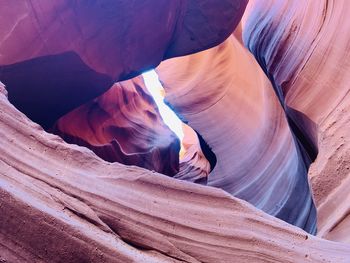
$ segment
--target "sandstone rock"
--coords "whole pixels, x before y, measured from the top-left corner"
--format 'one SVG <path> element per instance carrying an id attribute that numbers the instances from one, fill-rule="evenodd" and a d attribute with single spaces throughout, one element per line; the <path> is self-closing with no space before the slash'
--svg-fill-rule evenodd
<path id="1" fill-rule="evenodd" d="M 349 184 L 350 145 L 348 140 L 350 136 L 349 94 L 350 73 L 350 51 L 349 46 L 350 36 L 349 32 L 350 22 L 348 15 L 350 7 L 346 0 L 334 1 L 292 1 L 274 0 L 264 1 L 252 0 L 249 5 L 248 10 L 245 16 L 243 29 L 244 41 L 270 77 L 285 107 L 302 113 L 317 126 L 317 132 L 312 128 L 305 126 L 300 118 L 294 116 L 290 116 L 309 139 L 303 142 L 304 146 L 316 144 L 319 151 L 316 161 L 312 166 L 309 174 L 318 212 L 318 221 L 319 235 L 334 240 L 350 242 L 350 237 L 348 233 L 350 219 L 348 212 L 350 208 L 348 200 L 349 196 L 347 189 Z M 287 114 L 291 115 L 288 109 Z"/>

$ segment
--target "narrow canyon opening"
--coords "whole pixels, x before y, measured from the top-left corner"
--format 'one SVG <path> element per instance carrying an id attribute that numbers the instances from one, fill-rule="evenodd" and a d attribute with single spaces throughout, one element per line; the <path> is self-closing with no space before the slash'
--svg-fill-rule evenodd
<path id="1" fill-rule="evenodd" d="M 174 111 L 164 101 L 165 93 L 156 72 L 152 70 L 132 79 L 113 84 L 109 79 L 88 69 L 73 52 L 59 55 L 38 58 L 2 68 L 1 75 L 7 89 L 10 102 L 33 121 L 39 124 L 48 132 L 58 135 L 67 143 L 74 144 L 88 148 L 105 161 L 138 166 L 176 178 L 205 184 L 208 175 L 215 163 L 207 160 L 206 155 L 212 160 L 216 157 L 200 136 L 190 127 L 181 121 Z M 103 87 L 112 87 L 103 93 Z M 46 67 L 38 66 L 45 63 Z M 52 73 L 46 75 L 47 70 Z M 90 83 L 96 83 L 92 87 Z"/>
<path id="2" fill-rule="evenodd" d="M 151 70 L 142 74 L 147 90 L 150 92 L 156 104 L 160 114 L 165 124 L 176 134 L 180 141 L 180 151 L 179 156 L 180 162 L 179 172 L 174 176 L 177 178 L 204 184 L 206 183 L 209 172 L 215 167 L 216 161 L 215 155 L 201 136 L 188 125 L 181 121 L 179 117 L 172 108 L 168 105 L 164 99 L 166 94 L 164 89 L 155 70 Z"/>

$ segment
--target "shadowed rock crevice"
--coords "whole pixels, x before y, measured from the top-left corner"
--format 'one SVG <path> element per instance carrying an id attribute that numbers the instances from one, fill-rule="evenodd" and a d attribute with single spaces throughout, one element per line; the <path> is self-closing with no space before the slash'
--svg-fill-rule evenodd
<path id="1" fill-rule="evenodd" d="M 260 53 L 257 53 L 255 46 L 251 46 L 251 42 L 247 41 L 246 45 L 254 55 L 257 61 L 264 72 L 271 82 L 272 86 L 281 105 L 284 110 L 290 128 L 292 132 L 295 137 L 296 141 L 304 160 L 307 169 L 310 167 L 311 163 L 315 161 L 317 157 L 318 151 L 318 137 L 317 124 L 315 123 L 303 113 L 292 108 L 286 105 L 285 96 L 287 91 L 284 89 L 282 89 L 282 85 L 279 85 L 274 76 L 271 72 L 274 71 L 277 64 L 272 64 L 268 67 L 265 60 L 265 57 L 260 55 Z M 275 59 L 278 61 L 278 54 L 282 54 L 282 51 L 279 51 L 276 55 Z M 262 33 L 264 30 L 268 30 L 263 28 Z M 286 81 L 282 84 L 285 85 Z M 264 39 L 267 41 L 269 39 Z"/>
<path id="2" fill-rule="evenodd" d="M 56 120 L 75 108 L 104 93 L 113 83 L 112 79 L 106 75 L 98 73 L 87 66 L 75 52 L 68 52 L 63 54 L 40 57 L 10 65 L 4 66 L 0 66 L 0 78 L 8 90 L 10 102 L 27 115 L 31 119 L 46 129 L 50 128 Z"/>
<path id="3" fill-rule="evenodd" d="M 84 146 L 90 149 L 103 159 L 109 162 L 119 162 L 128 165 L 135 165 L 171 176 L 175 175 L 179 170 L 179 160 L 180 142 L 173 132 L 164 124 L 153 98 L 145 89 L 143 82 L 140 78 L 115 84 L 106 92 L 96 98 L 92 97 L 107 88 L 110 82 L 94 82 L 91 78 L 72 63 L 65 67 L 68 58 L 78 58 L 70 53 L 63 58 L 59 56 L 51 57 L 47 62 L 46 68 L 42 65 L 27 72 L 23 75 L 23 70 L 27 65 L 21 63 L 20 67 L 4 68 L 1 77 L 10 84 L 9 97 L 13 104 L 31 119 L 44 127 L 48 131 L 61 136 L 66 142 Z M 75 108 L 66 113 L 70 106 Z M 85 95 L 76 94 L 78 89 L 80 93 Z M 50 73 L 45 75 L 45 69 Z M 84 98 L 89 100 L 85 104 Z M 90 82 L 97 83 L 91 86 Z M 28 95 L 22 96 L 25 91 Z"/>
<path id="4" fill-rule="evenodd" d="M 304 114 L 287 106 L 286 107 L 286 113 L 288 120 L 289 125 L 298 142 L 300 145 L 302 154 L 306 165 L 309 165 L 316 160 L 318 152 L 318 129 L 316 124 Z"/>
<path id="5" fill-rule="evenodd" d="M 210 164 L 210 171 L 212 171 L 214 169 L 217 162 L 217 159 L 215 154 L 212 150 L 210 146 L 208 144 L 198 132 L 196 130 L 196 133 L 198 137 L 200 143 L 201 149 L 203 152 L 206 158 Z"/>

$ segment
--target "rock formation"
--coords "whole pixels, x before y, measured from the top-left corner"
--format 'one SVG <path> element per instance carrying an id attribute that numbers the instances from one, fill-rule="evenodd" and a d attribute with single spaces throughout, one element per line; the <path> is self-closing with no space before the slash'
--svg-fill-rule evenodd
<path id="1" fill-rule="evenodd" d="M 188 54 L 217 45 L 230 35 L 234 27 L 238 24 L 246 6 L 248 0 L 224 0 L 218 5 L 216 0 L 207 0 L 200 4 L 195 0 L 186 1 L 150 0 L 133 2 L 129 1 L 84 1 L 58 0 L 53 3 L 43 0 L 22 0 L 18 2 L 12 1 L 2 1 L 0 13 L 0 78 L 9 91 L 9 98 L 15 105 L 37 122 L 46 127 L 50 127 L 57 119 L 75 108 L 99 96 L 112 86 L 113 82 L 130 78 L 158 65 L 162 59 Z M 53 113 L 49 115 L 41 116 L 49 110 Z"/>
<path id="2" fill-rule="evenodd" d="M 179 172 L 173 177 L 182 180 L 203 184 L 207 184 L 208 176 L 211 170 L 211 165 L 201 148 L 200 141 L 197 135 L 194 130 L 187 125 L 184 124 L 183 127 L 184 133 L 184 137 L 182 141 L 183 150 L 183 154 L 180 153 L 180 157 Z"/>
<path id="3" fill-rule="evenodd" d="M 348 189 L 349 181 L 349 118 L 350 21 L 347 17 L 350 7 L 346 0 L 297 1 L 293 0 L 236 0 L 173 1 L 161 0 L 129 1 L 55 1 L 33 0 L 5 1 L 0 2 L 0 262 L 290 262 L 350 262 L 350 250 Z M 160 64 L 157 71 L 165 89 L 167 102 L 186 124 L 179 154 L 180 142 L 164 123 L 139 74 Z"/>
<path id="4" fill-rule="evenodd" d="M 350 129 L 349 93 L 350 73 L 350 51 L 349 47 L 350 39 L 349 29 L 350 21 L 347 17 L 350 10 L 350 5 L 346 0 L 334 1 L 306 1 L 304 5 L 297 1 L 286 1 L 280 0 L 258 1 L 250 1 L 244 20 L 244 42 L 268 74 L 289 116 L 304 133 L 306 139 L 302 143 L 307 147 L 318 142 L 318 156 L 309 173 L 316 204 L 318 208 L 318 221 L 319 235 L 334 240 L 350 242 L 349 227 L 350 219 L 349 215 L 348 192 L 350 165 L 349 147 Z M 295 111 L 301 113 L 317 126 L 317 131 L 311 126 L 306 125 L 300 114 L 294 115 Z"/>
<path id="5" fill-rule="evenodd" d="M 0 130 L 2 139 L 1 148 L 0 177 L 1 215 L 0 219 L 1 233 L 1 259 L 11 262 L 189 262 L 272 262 L 302 262 L 306 261 L 319 262 L 346 262 L 350 255 L 349 246 L 320 239 L 270 216 L 239 199 L 235 198 L 221 190 L 170 178 L 141 168 L 125 166 L 117 163 L 112 164 L 101 160 L 88 149 L 65 143 L 57 136 L 46 133 L 39 125 L 35 124 L 11 105 L 2 92 L 0 99 Z"/>
<path id="6" fill-rule="evenodd" d="M 65 141 L 87 147 L 92 150 L 103 159 L 110 162 L 117 162 L 129 165 L 135 165 L 159 172 L 168 175 L 175 175 L 179 170 L 179 155 L 180 145 L 179 140 L 175 135 L 163 122 L 155 104 L 152 98 L 145 88 L 141 78 L 135 78 L 135 79 L 117 83 L 112 86 L 109 90 L 99 97 L 89 102 L 60 118 L 50 131 L 65 139 Z"/>
<path id="7" fill-rule="evenodd" d="M 166 98 L 175 109 L 188 123 L 192 127 L 202 135 L 205 140 L 211 147 L 217 158 L 217 163 L 208 178 L 208 185 L 222 188 L 233 195 L 249 202 L 268 213 L 300 227 L 314 234 L 316 230 L 316 215 L 308 185 L 306 164 L 289 128 L 284 112 L 270 83 L 252 56 L 244 49 L 236 38 L 232 36 L 222 44 L 215 48 L 200 53 L 163 62 L 158 69 L 159 74 L 167 94 Z"/>

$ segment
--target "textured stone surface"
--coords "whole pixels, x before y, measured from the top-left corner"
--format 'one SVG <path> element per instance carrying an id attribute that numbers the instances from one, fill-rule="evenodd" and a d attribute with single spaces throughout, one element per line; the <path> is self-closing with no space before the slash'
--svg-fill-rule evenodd
<path id="1" fill-rule="evenodd" d="M 320 239 L 268 215 L 239 199 L 235 198 L 221 190 L 180 181 L 140 168 L 108 163 L 103 161 L 86 148 L 66 144 L 59 137 L 47 133 L 10 105 L 4 95 L 0 95 L 0 133 L 2 140 L 0 146 L 1 153 L 0 170 L 0 207 L 1 211 L 0 224 L 0 260 L 12 262 L 182 262 L 260 262 L 347 262 L 350 255 L 350 246 Z"/>
<path id="2" fill-rule="evenodd" d="M 5 83 L 10 94 L 10 101 L 37 122 L 49 128 L 57 119 L 75 108 L 104 93 L 114 82 L 130 78 L 158 65 L 163 59 L 195 52 L 217 45 L 230 35 L 232 31 L 239 22 L 248 0 L 222 0 L 219 5 L 216 0 L 207 0 L 199 2 L 195 0 L 187 1 L 150 0 L 138 1 L 112 1 L 58 0 L 53 2 L 44 0 L 20 0 L 16 1 L 2 0 L 0 11 L 0 79 Z M 51 116 L 41 116 L 49 110 L 53 112 Z"/>
<path id="3" fill-rule="evenodd" d="M 65 139 L 65 141 L 87 147 L 92 150 L 103 159 L 110 162 L 117 162 L 129 165 L 135 165 L 159 172 L 171 176 L 176 174 L 179 170 L 179 158 L 180 144 L 179 140 L 176 136 L 163 122 L 156 105 L 150 94 L 146 90 L 142 78 L 139 77 L 134 79 L 114 84 L 112 88 L 99 97 L 81 106 L 59 119 L 55 125 L 50 131 Z"/>
<path id="4" fill-rule="evenodd" d="M 350 255 L 349 236 L 350 223 L 349 210 L 349 111 L 349 10 L 348 0 L 251 0 L 243 20 L 239 22 L 247 1 L 229 0 L 180 1 L 154 0 L 136 1 L 0 0 L 0 79 L 8 87 L 0 86 L 0 262 L 282 262 L 349 262 Z M 193 132 L 183 143 L 187 150 L 180 160 L 179 171 L 173 178 L 135 166 L 106 162 L 86 148 L 64 142 L 60 137 L 45 132 L 55 123 L 56 132 L 75 134 L 89 142 L 89 147 L 106 160 L 106 151 L 93 149 L 112 145 L 111 140 L 118 141 L 118 149 L 126 149 L 131 155 L 142 147 L 152 161 L 155 157 L 144 138 L 159 136 L 148 132 L 149 124 L 138 141 L 124 141 L 123 136 L 108 129 L 125 123 L 129 127 L 140 122 L 134 118 L 145 115 L 150 106 L 146 101 L 139 101 L 140 107 L 120 101 L 121 93 L 136 104 L 137 79 L 117 83 L 113 82 L 131 78 L 168 58 L 189 55 L 163 62 L 158 70 L 166 88 L 168 101 L 199 134 L 198 139 Z M 307 178 L 307 168 L 317 158 L 308 172 L 318 213 L 318 238 L 301 229 L 314 233 L 316 218 Z M 157 163 L 136 156 L 135 163 L 145 167 L 150 164 L 165 172 Z M 113 118 L 115 112 L 123 112 L 120 105 L 127 105 L 125 118 Z M 159 133 L 167 134 L 170 144 L 174 135 L 155 124 Z M 99 122 L 100 109 L 104 110 L 110 122 Z M 132 93 L 115 92 L 115 87 L 128 86 Z M 156 143 L 160 149 L 169 145 L 168 141 Z M 96 98 L 113 86 L 105 95 Z M 111 109 L 114 102 L 120 106 Z"/>
<path id="5" fill-rule="evenodd" d="M 183 153 L 180 152 L 180 158 L 179 171 L 174 177 L 174 178 L 187 181 L 192 182 L 203 184 L 207 184 L 207 177 L 211 170 L 211 165 L 201 148 L 201 145 L 198 137 L 195 131 L 189 126 L 184 124 L 183 127 L 184 137 L 182 141 Z"/>
<path id="6" fill-rule="evenodd" d="M 50 2 L 43 0 L 30 0 L 8 1 L 4 0 L 2 4 L 1 13 L 0 50 L 1 56 L 0 65 L 7 65 L 42 56 L 59 54 L 71 51 L 79 55 L 84 63 L 97 72 L 108 75 L 117 80 L 139 73 L 143 69 L 156 66 L 163 58 L 187 54 L 213 46 L 226 39 L 239 22 L 248 0 L 222 0 L 219 5 L 215 0 L 206 0 L 199 3 L 193 0 L 189 1 L 148 0 L 142 1 L 79 1 L 61 0 Z"/>
<path id="7" fill-rule="evenodd" d="M 212 49 L 194 55 L 178 58 L 163 62 L 158 69 L 159 74 L 167 94 L 166 98 L 187 122 L 192 127 L 202 135 L 217 157 L 217 163 L 213 170 L 208 177 L 208 185 L 222 188 L 233 195 L 250 202 L 255 206 L 268 213 L 300 227 L 312 233 L 316 231 L 316 214 L 309 190 L 307 178 L 307 166 L 289 128 L 284 112 L 270 83 L 254 59 L 236 38 L 232 36 L 224 43 Z"/>
<path id="8" fill-rule="evenodd" d="M 347 0 L 313 1 L 290 1 L 276 0 L 262 1 L 254 0 L 250 3 L 244 19 L 243 33 L 245 42 L 262 66 L 268 73 L 277 90 L 283 104 L 288 109 L 287 113 L 303 131 L 307 140 L 301 143 L 307 148 L 311 144 L 318 144 L 319 153 L 315 162 L 312 166 L 309 174 L 318 212 L 318 221 L 319 235 L 334 240 L 350 242 L 349 192 L 350 152 L 350 100 L 349 96 L 350 70 L 350 20 L 348 16 L 350 10 L 350 6 Z M 290 110 L 301 112 L 312 122 L 317 126 L 317 131 L 305 125 L 304 121 L 297 116 L 290 115 Z"/>

